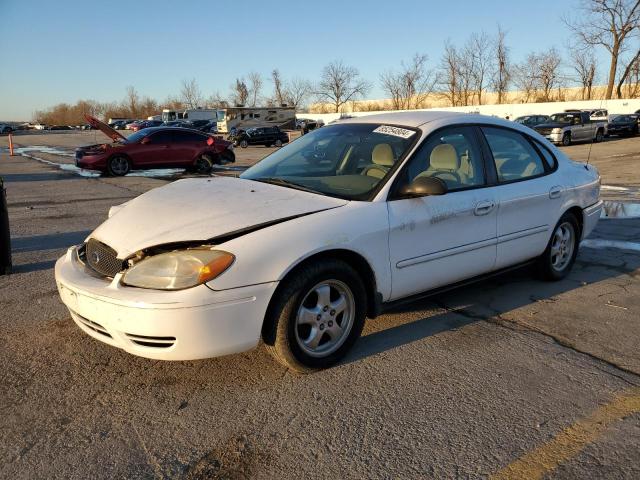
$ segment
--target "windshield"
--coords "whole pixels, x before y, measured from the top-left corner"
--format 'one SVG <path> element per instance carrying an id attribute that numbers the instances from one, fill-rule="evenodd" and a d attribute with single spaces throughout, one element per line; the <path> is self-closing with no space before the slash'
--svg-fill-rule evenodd
<path id="1" fill-rule="evenodd" d="M 406 128 L 377 124 L 337 124 L 316 130 L 303 136 L 275 152 L 244 172 L 241 178 L 289 185 L 292 189 L 296 186 L 334 197 L 350 199 L 367 199 L 369 195 L 386 177 L 389 171 L 407 152 L 418 137 L 417 131 Z"/>
<path id="2" fill-rule="evenodd" d="M 555 123 L 567 124 L 571 124 L 575 123 L 574 117 L 575 118 L 579 119 L 581 115 L 577 114 L 567 113 L 561 113 L 559 114 L 555 114 L 550 116 L 550 120 Z"/>
<path id="3" fill-rule="evenodd" d="M 522 116 L 524 117 L 519 117 L 514 120 L 517 123 L 523 124 L 531 119 L 533 117 L 527 116 Z"/>

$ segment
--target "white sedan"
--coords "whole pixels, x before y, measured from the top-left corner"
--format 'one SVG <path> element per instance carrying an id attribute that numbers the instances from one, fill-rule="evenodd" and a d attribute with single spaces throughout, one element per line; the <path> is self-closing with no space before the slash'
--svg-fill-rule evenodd
<path id="1" fill-rule="evenodd" d="M 552 281 L 565 277 L 573 265 L 581 239 L 591 232 L 601 215 L 600 178 L 594 166 L 572 161 L 532 129 L 495 118 L 444 112 L 415 112 L 377 115 L 348 119 L 305 135 L 245 171 L 239 178 L 215 177 L 181 180 L 150 191 L 109 211 L 109 218 L 80 245 L 71 247 L 57 263 L 55 271 L 59 294 L 79 327 L 94 338 L 139 356 L 165 360 L 191 360 L 250 350 L 262 340 L 279 361 L 298 372 L 327 367 L 342 359 L 360 335 L 366 317 L 372 318 L 395 302 L 532 261 L 542 276 Z"/>

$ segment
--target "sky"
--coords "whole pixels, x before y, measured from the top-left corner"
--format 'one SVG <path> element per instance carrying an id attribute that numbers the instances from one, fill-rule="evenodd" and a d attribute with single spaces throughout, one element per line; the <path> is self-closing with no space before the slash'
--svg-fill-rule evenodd
<path id="1" fill-rule="evenodd" d="M 565 51 L 569 33 L 559 17 L 570 11 L 576 0 L 565 2 L 538 0 L 532 2 L 503 0 L 459 1 L 349 1 L 345 0 L 295 1 L 196 1 L 162 0 L 56 1 L 0 0 L 0 120 L 30 120 L 34 111 L 63 102 L 74 103 L 79 99 L 110 101 L 124 99 L 126 87 L 132 84 L 139 93 L 160 100 L 179 93 L 182 80 L 195 78 L 205 96 L 218 92 L 226 97 L 235 78 L 256 70 L 265 77 L 264 94 L 271 93 L 273 85 L 267 79 L 273 69 L 278 68 L 285 79 L 296 77 L 317 80 L 324 65 L 336 59 L 355 67 L 374 85 L 368 98 L 385 98 L 379 83 L 380 72 L 398 67 L 417 53 L 428 54 L 430 66 L 437 66 L 445 40 L 461 45 L 472 32 L 495 33 L 499 24 L 506 30 L 512 60 L 521 61 L 529 51 L 544 51 L 554 46 Z"/>

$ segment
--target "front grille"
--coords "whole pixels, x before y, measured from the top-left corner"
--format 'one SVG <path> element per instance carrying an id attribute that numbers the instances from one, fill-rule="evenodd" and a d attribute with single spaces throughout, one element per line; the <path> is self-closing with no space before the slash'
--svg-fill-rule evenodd
<path id="1" fill-rule="evenodd" d="M 171 347 L 175 343 L 176 339 L 175 337 L 167 336 L 161 336 L 157 337 L 151 336 L 136 335 L 127 333 L 125 333 L 128 339 L 137 345 L 142 346 L 156 348 L 167 348 Z"/>
<path id="2" fill-rule="evenodd" d="M 86 262 L 92 269 L 101 274 L 108 277 L 113 277 L 118 273 L 125 269 L 126 265 L 124 261 L 117 258 L 116 252 L 110 247 L 94 239 L 90 239 L 86 245 Z"/>
<path id="3" fill-rule="evenodd" d="M 537 132 L 541 135 L 546 136 L 551 134 L 552 130 L 551 128 L 536 128 Z"/>
<path id="4" fill-rule="evenodd" d="M 112 337 L 103 326 L 98 323 L 85 318 L 75 313 L 76 318 L 84 325 L 91 330 L 97 333 L 107 337 L 112 339 Z"/>

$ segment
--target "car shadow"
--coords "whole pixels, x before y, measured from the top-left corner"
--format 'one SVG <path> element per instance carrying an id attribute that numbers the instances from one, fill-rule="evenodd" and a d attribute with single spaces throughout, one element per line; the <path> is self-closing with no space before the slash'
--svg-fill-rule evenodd
<path id="1" fill-rule="evenodd" d="M 77 176 L 67 173 L 29 173 L 27 174 L 4 174 L 3 177 L 5 183 L 28 182 L 50 181 L 67 180 L 72 180 L 77 179 Z"/>
<path id="2" fill-rule="evenodd" d="M 13 274 L 28 273 L 40 271 L 47 270 L 54 268 L 56 260 L 49 260 L 45 261 L 23 264 L 13 265 L 11 273 Z"/>
<path id="3" fill-rule="evenodd" d="M 77 244 L 82 243 L 86 237 L 90 234 L 90 230 L 79 231 L 60 233 L 41 235 L 37 235 L 11 238 L 12 253 L 19 253 L 39 251 L 59 249 L 68 247 Z"/>
<path id="4" fill-rule="evenodd" d="M 581 249 L 573 270 L 567 278 L 557 282 L 547 282 L 535 279 L 532 266 L 524 267 L 494 277 L 421 299 L 391 309 L 376 319 L 367 321 L 374 325 L 365 325 L 365 332 L 341 364 L 349 364 L 444 332 L 458 329 L 473 323 L 499 317 L 503 314 L 540 301 L 544 301 L 586 285 L 595 283 L 624 274 L 629 274 L 640 268 L 640 256 L 631 254 L 625 255 L 625 260 L 618 265 L 594 262 L 589 259 L 602 253 L 602 250 Z M 409 319 L 426 310 L 439 312 L 416 320 Z M 381 326 L 376 326 L 375 322 L 381 322 Z M 374 330 L 367 335 L 366 330 Z"/>

